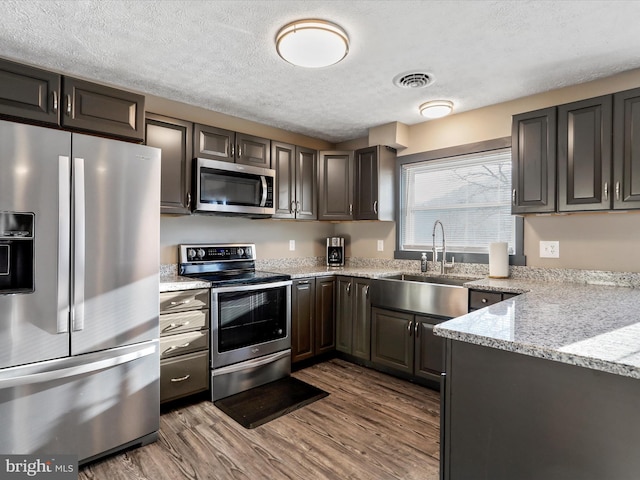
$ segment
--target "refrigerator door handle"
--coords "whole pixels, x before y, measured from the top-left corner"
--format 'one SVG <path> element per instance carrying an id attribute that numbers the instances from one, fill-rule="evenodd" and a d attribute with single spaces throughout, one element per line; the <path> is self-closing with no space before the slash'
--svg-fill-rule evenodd
<path id="1" fill-rule="evenodd" d="M 80 331 L 84 329 L 84 299 L 85 253 L 85 180 L 84 170 L 85 162 L 83 158 L 74 158 L 73 165 L 73 192 L 74 196 L 73 205 L 74 233 L 73 262 L 74 281 L 73 285 L 72 316 L 72 331 Z"/>
<path id="2" fill-rule="evenodd" d="M 57 333 L 67 333 L 69 329 L 69 271 L 68 267 L 70 259 L 70 166 L 70 158 L 67 156 L 58 156 L 59 161 L 58 208 L 59 229 L 58 234 L 58 289 L 57 294 L 58 304 Z"/>
<path id="3" fill-rule="evenodd" d="M 76 362 L 77 364 L 61 368 L 53 368 L 29 374 L 28 369 L 21 375 L 9 375 L 10 372 L 4 372 L 0 380 L 0 390 L 7 388 L 11 388 L 25 385 L 32 386 L 39 383 L 43 383 L 92 373 L 110 368 L 130 362 L 153 354 L 159 350 L 156 341 L 134 350 L 128 347 L 126 352 L 114 357 L 102 354 L 98 360 L 84 363 Z M 53 361 L 56 363 L 69 364 L 64 361 Z M 25 367 L 14 367 L 20 369 Z"/>

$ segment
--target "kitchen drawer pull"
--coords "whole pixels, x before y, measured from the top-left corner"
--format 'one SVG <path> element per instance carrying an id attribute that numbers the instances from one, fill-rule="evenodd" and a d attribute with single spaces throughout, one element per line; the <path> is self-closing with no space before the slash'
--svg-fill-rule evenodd
<path id="1" fill-rule="evenodd" d="M 193 298 L 187 300 L 176 302 L 177 301 L 172 301 L 169 303 L 173 306 L 178 305 L 185 305 L 190 303 L 193 299 Z"/>
<path id="2" fill-rule="evenodd" d="M 163 332 L 166 331 L 182 327 L 189 325 L 190 321 L 186 321 L 186 322 L 175 324 L 177 323 L 172 323 L 168 325 L 162 330 Z"/>
<path id="3" fill-rule="evenodd" d="M 52 111 L 55 113 L 57 113 L 58 109 L 58 98 L 57 93 L 56 91 L 52 91 Z"/>
<path id="4" fill-rule="evenodd" d="M 483 303 L 488 303 L 488 299 L 486 298 L 482 298 L 481 301 Z"/>
<path id="5" fill-rule="evenodd" d="M 306 285 L 310 283 L 309 280 L 301 280 L 297 282 L 299 285 Z"/>
<path id="6" fill-rule="evenodd" d="M 67 105 L 66 106 L 66 112 L 67 116 L 71 116 L 72 110 L 72 102 L 71 95 L 67 95 L 66 98 Z"/>
<path id="7" fill-rule="evenodd" d="M 188 374 L 182 377 L 172 378 L 169 380 L 172 382 L 181 382 L 186 380 L 190 378 L 190 374 Z"/>
<path id="8" fill-rule="evenodd" d="M 617 180 L 615 188 L 616 196 L 616 200 L 620 200 L 620 182 L 618 181 Z"/>
<path id="9" fill-rule="evenodd" d="M 412 336 L 413 321 L 410 321 L 408 327 L 409 336 Z"/>
<path id="10" fill-rule="evenodd" d="M 604 199 L 607 200 L 608 200 L 608 194 L 609 196 L 608 187 L 608 182 L 605 182 L 604 185 Z"/>
<path id="11" fill-rule="evenodd" d="M 182 345 L 177 345 L 171 346 L 163 351 L 161 355 L 163 355 L 167 353 L 177 349 L 184 348 L 188 347 L 190 344 L 190 342 L 188 342 Z"/>

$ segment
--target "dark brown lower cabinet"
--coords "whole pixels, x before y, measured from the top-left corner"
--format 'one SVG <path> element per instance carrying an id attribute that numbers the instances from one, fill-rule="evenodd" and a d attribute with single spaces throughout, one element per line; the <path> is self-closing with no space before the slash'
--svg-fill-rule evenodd
<path id="1" fill-rule="evenodd" d="M 376 365 L 410 376 L 438 382 L 443 371 L 444 357 L 444 343 L 443 339 L 433 334 L 433 327 L 447 319 L 383 309 L 374 306 L 371 310 L 371 361 Z"/>
<path id="2" fill-rule="evenodd" d="M 334 299 L 335 291 L 335 277 L 322 278 L 307 278 L 294 281 L 292 287 L 292 324 L 291 328 L 292 348 L 292 363 L 308 359 L 321 354 L 329 352 L 335 349 L 335 303 Z"/>
<path id="3" fill-rule="evenodd" d="M 366 360 L 370 360 L 371 352 L 370 348 L 371 332 L 371 319 L 370 312 L 371 306 L 369 292 L 371 280 L 364 278 L 339 276 L 336 285 L 336 349 L 342 352 Z"/>

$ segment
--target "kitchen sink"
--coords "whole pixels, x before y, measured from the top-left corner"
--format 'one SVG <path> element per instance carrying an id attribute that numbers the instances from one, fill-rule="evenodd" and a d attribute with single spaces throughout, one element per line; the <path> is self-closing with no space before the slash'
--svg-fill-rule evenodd
<path id="1" fill-rule="evenodd" d="M 453 318 L 468 313 L 468 289 L 462 285 L 474 279 L 468 278 L 458 278 L 404 274 L 400 274 L 376 279 L 372 282 L 371 291 L 371 304 L 378 307 L 449 318 Z"/>

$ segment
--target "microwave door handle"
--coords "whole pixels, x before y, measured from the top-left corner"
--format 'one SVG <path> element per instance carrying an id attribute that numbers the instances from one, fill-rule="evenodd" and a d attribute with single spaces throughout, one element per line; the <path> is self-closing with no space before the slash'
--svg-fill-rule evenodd
<path id="1" fill-rule="evenodd" d="M 260 205 L 260 207 L 265 207 L 267 198 L 267 183 L 266 178 L 263 174 L 260 178 L 261 178 L 262 188 L 262 197 Z"/>

